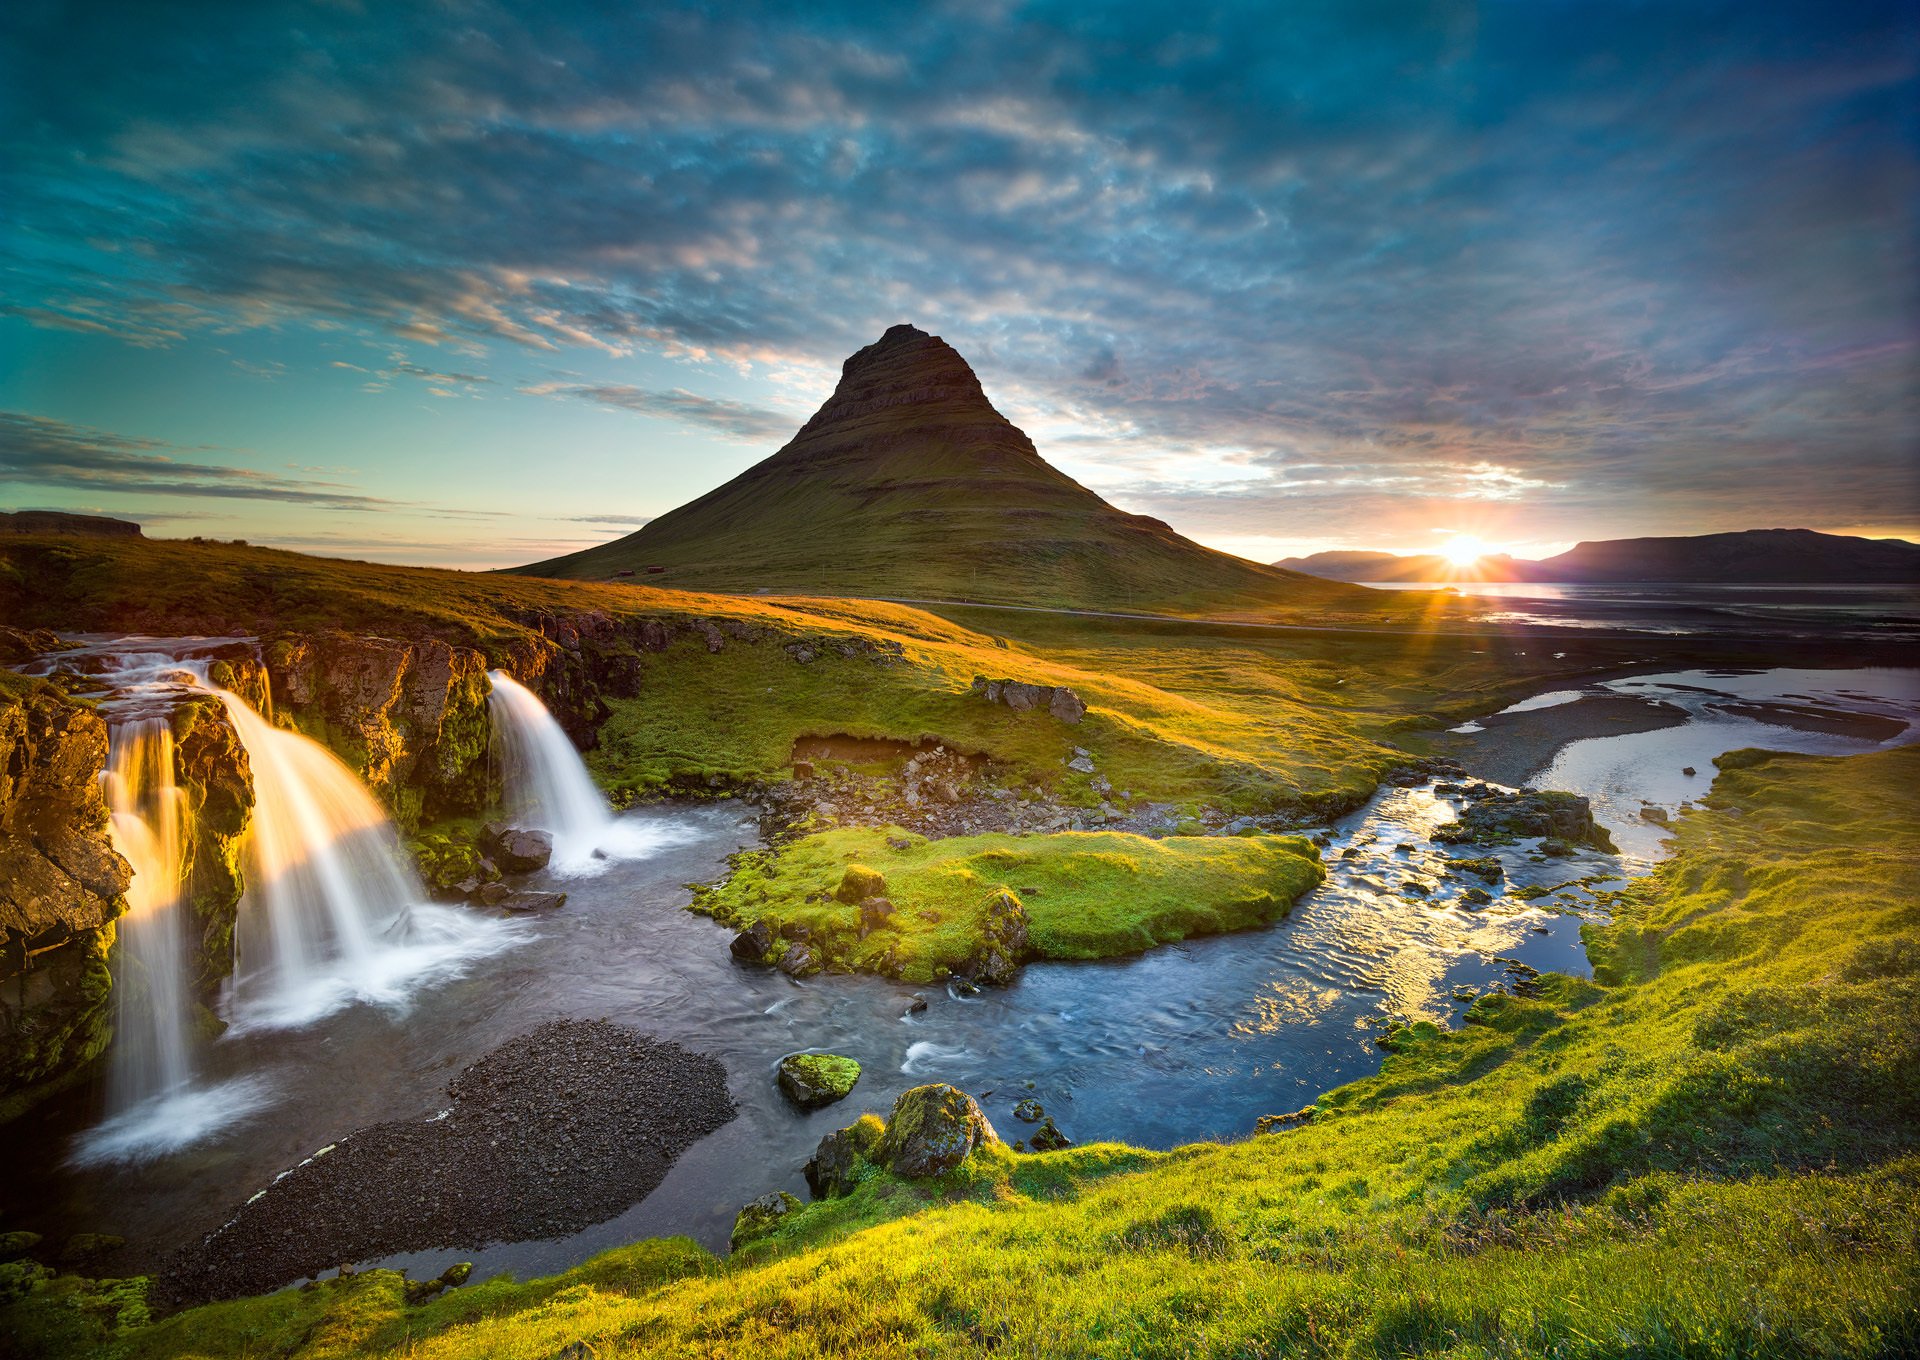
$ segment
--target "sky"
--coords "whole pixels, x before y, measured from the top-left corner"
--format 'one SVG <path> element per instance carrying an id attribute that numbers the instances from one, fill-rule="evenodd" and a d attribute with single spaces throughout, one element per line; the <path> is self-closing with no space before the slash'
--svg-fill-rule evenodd
<path id="1" fill-rule="evenodd" d="M 947 338 L 1049 460 L 1125 509 L 1159 516 L 1199 541 L 1261 560 L 1336 547 L 1431 552 L 1463 534 L 1530 556 L 1587 539 L 1782 526 L 1920 538 L 1920 25 L 1903 4 L 1740 0 L 1067 4 L 708 5 L 11 0 L 0 13 L 0 504 L 138 518 L 152 535 L 239 538 L 332 555 L 480 568 L 524 562 L 621 536 L 776 450 L 831 391 L 844 357 L 903 320 Z"/>

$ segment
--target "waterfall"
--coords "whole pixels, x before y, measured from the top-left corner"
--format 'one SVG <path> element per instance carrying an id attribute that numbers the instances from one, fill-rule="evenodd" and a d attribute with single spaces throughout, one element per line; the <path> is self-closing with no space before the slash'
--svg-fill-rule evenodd
<path id="1" fill-rule="evenodd" d="M 202 1140 L 269 1101 L 271 1085 L 257 1073 L 207 1080 L 208 1047 L 194 1044 L 193 1001 L 187 984 L 182 882 L 186 829 L 169 714 L 185 694 L 212 694 L 221 702 L 249 758 L 255 799 L 236 926 L 237 970 L 225 1001 L 228 1035 L 308 1024 L 356 1000 L 401 1012 L 414 990 L 453 976 L 520 937 L 526 925 L 428 901 L 382 808 L 351 770 L 320 743 L 272 725 L 240 697 L 209 682 L 207 662 L 181 658 L 205 647 L 204 640 L 140 640 L 142 651 L 125 650 L 134 639 L 62 655 L 61 661 L 89 667 L 114 687 L 102 706 L 110 721 L 110 765 L 103 777 L 114 844 L 135 870 L 119 932 L 115 1041 L 109 1061 L 108 1118 L 78 1140 L 72 1159 L 79 1164 L 150 1159 Z"/>
<path id="2" fill-rule="evenodd" d="M 113 846 L 132 866 L 133 877 L 126 895 L 127 911 L 118 924 L 121 975 L 115 994 L 116 1029 L 110 1065 L 110 1108 L 123 1110 L 183 1086 L 191 1076 L 181 895 L 184 860 L 181 791 L 176 785 L 174 739 L 166 718 L 139 718 L 111 727 L 108 769 L 103 774 Z"/>
<path id="3" fill-rule="evenodd" d="M 554 840 L 553 869 L 571 875 L 595 872 L 609 860 L 639 858 L 675 838 L 670 832 L 617 818 L 589 774 L 577 749 L 537 695 L 502 671 L 493 670 L 489 701 L 507 816 L 515 826 L 546 831 Z"/>
<path id="4" fill-rule="evenodd" d="M 238 917 L 232 1018 L 236 1031 L 304 1025 L 356 1000 L 400 1009 L 417 987 L 452 976 L 472 959 L 499 949 L 515 934 L 513 926 L 460 909 L 433 904 L 405 859 L 394 827 L 379 803 L 348 767 L 317 740 L 272 725 L 235 693 L 207 684 L 224 705 L 252 765 L 255 801 L 245 894 Z"/>

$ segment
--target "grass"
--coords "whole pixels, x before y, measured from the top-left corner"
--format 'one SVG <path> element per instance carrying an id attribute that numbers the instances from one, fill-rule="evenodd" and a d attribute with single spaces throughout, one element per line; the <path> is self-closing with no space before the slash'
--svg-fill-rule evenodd
<path id="1" fill-rule="evenodd" d="M 891 828 L 847 828 L 812 834 L 773 851 L 745 853 L 724 885 L 696 893 L 695 908 L 739 928 L 764 920 L 778 936 L 803 926 L 812 949 L 832 970 L 877 972 L 917 983 L 965 970 L 991 929 L 987 908 L 999 892 L 1011 892 L 1025 910 L 1031 952 L 1049 959 L 1094 959 L 1138 952 L 1154 945 L 1256 926 L 1276 919 L 1324 876 L 1314 846 L 1299 838 L 1282 836 L 1149 838 L 1122 832 L 1063 833 L 1045 836 L 976 835 L 930 840 Z M 861 907 L 835 895 L 850 865 L 878 871 L 894 910 L 885 925 L 861 938 Z"/>
<path id="2" fill-rule="evenodd" d="M 875 601 L 717 594 L 338 561 L 255 547 L 179 540 L 0 539 L 0 614 L 22 627 L 266 635 L 335 629 L 401 639 L 432 637 L 479 649 L 492 665 L 571 667 L 578 686 L 605 696 L 610 710 L 590 760 L 602 784 L 623 798 L 784 778 L 795 740 L 808 736 L 929 737 L 999 763 L 1002 777 L 1060 796 L 1087 797 L 1064 766 L 1075 745 L 1093 751 L 1102 775 L 1136 796 L 1250 812 L 1292 807 L 1342 809 L 1364 798 L 1410 738 L 1594 664 L 1591 657 L 1557 660 L 1483 638 L 1438 637 L 1414 627 L 1404 595 L 1381 598 L 1386 620 L 1409 618 L 1405 634 L 1264 633 L 1209 625 L 958 610 L 943 614 Z M 975 674 L 1073 687 L 1091 708 L 1078 727 L 990 704 L 966 693 Z M 803 665 L 788 648 L 801 646 L 818 658 Z"/>
<path id="3" fill-rule="evenodd" d="M 1156 1154 L 1106 1144 L 1026 1157 L 990 1147 L 938 1180 L 910 1184 L 876 1172 L 845 1197 L 806 1207 L 727 1265 L 697 1261 L 663 1283 L 596 1283 L 606 1257 L 553 1281 L 483 1285 L 397 1317 L 398 1277 L 373 1275 L 316 1290 L 197 1309 L 158 1324 L 113 1326 L 114 1298 L 138 1300 L 137 1286 L 44 1280 L 0 1321 L 23 1337 L 63 1324 L 70 1353 L 134 1357 L 553 1356 L 582 1341 L 596 1354 L 750 1356 L 1212 1356 L 1891 1357 L 1920 1351 L 1920 1082 L 1920 914 L 1912 884 L 1920 810 L 1920 749 L 1841 759 L 1779 756 L 1728 761 L 1704 809 L 1681 819 L 1672 858 L 1624 894 L 1616 924 L 1591 930 L 1600 981 L 1543 977 L 1538 998 L 1482 997 L 1460 1031 L 1422 1034 L 1386 1057 L 1380 1075 L 1323 1095 L 1311 1120 L 1286 1132 Z"/>

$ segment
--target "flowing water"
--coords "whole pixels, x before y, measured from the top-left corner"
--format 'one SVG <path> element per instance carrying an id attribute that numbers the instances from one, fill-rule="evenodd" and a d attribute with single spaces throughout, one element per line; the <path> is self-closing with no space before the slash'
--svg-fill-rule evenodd
<path id="1" fill-rule="evenodd" d="M 479 1274 L 559 1270 L 609 1246 L 654 1234 L 686 1233 L 721 1249 L 738 1205 L 775 1187 L 805 1195 L 800 1168 L 819 1138 L 864 1109 L 885 1110 L 902 1089 L 929 1080 L 950 1080 L 977 1094 L 1005 1137 L 1022 1135 L 1011 1106 L 1032 1095 L 1075 1141 L 1119 1140 L 1150 1147 L 1248 1135 L 1259 1115 L 1294 1110 L 1329 1088 L 1377 1070 L 1380 1027 L 1391 1017 L 1455 1023 L 1473 991 L 1517 984 L 1532 969 L 1587 973 L 1579 926 L 1603 914 L 1606 890 L 1622 885 L 1619 860 L 1595 853 L 1541 860 L 1525 845 L 1498 850 L 1507 888 L 1545 889 L 1541 896 L 1475 905 L 1430 832 L 1459 808 L 1431 786 L 1388 789 L 1333 828 L 1325 850 L 1329 878 L 1273 927 L 1161 948 L 1131 960 L 1030 964 L 1015 987 L 968 997 L 924 987 L 925 1011 L 908 1013 L 916 989 L 876 978 L 824 976 L 802 982 L 730 963 L 727 930 L 686 911 L 687 883 L 718 878 L 731 851 L 759 843 L 753 811 L 739 804 L 653 807 L 609 816 L 613 833 L 654 848 L 643 857 L 556 861 L 526 886 L 566 891 L 566 906 L 523 923 L 514 948 L 474 957 L 458 976 L 414 994 L 410 1008 L 347 1006 L 290 1029 L 242 1028 L 209 1048 L 205 1078 L 264 1077 L 279 1099 L 252 1119 L 147 1167 L 42 1168 L 48 1139 L 31 1125 L 0 1132 L 0 1151 L 24 1165 L 36 1199 L 15 1214 L 21 1225 L 125 1233 L 140 1245 L 118 1268 L 141 1269 L 211 1227 L 282 1172 L 353 1130 L 379 1121 L 433 1119 L 445 1110 L 447 1083 L 473 1061 L 552 1018 L 607 1018 L 716 1057 L 726 1068 L 739 1117 L 683 1155 L 656 1191 L 623 1215 L 563 1238 L 390 1258 L 421 1277 L 457 1259 L 474 1259 Z M 849 1101 L 808 1115 L 792 1110 L 772 1078 L 780 1057 L 807 1048 L 849 1054 L 864 1064 Z M 40 1125 L 71 1127 L 97 1117 L 96 1096 L 79 1092 L 49 1106 Z M 501 924 L 481 908 L 444 908 L 490 928 Z"/>
<path id="2" fill-rule="evenodd" d="M 217 1080 L 201 1080 L 209 1056 L 196 1038 L 200 1009 L 186 982 L 188 909 L 181 897 L 185 834 L 169 713 L 179 700 L 195 692 L 213 694 L 223 705 L 248 756 L 256 796 L 245 859 L 246 890 L 236 915 L 236 975 L 222 1000 L 227 1036 L 307 1024 L 358 1001 L 401 1013 L 420 989 L 456 976 L 476 959 L 511 945 L 521 927 L 428 901 L 384 812 L 348 767 L 318 742 L 269 724 L 240 697 L 207 681 L 207 662 L 194 656 L 229 640 L 102 639 L 54 664 L 97 676 L 112 688 L 103 706 L 109 721 L 110 763 L 104 779 L 114 842 L 134 870 L 116 953 L 116 1020 L 103 1118 L 76 1138 L 72 1158 L 79 1165 L 148 1160 L 191 1146 L 255 1115 L 277 1095 L 271 1076 L 254 1070 L 225 1071 Z"/>
<path id="3" fill-rule="evenodd" d="M 635 858 L 651 853 L 674 834 L 670 828 L 646 828 L 631 820 L 616 818 L 566 733 L 538 697 L 502 671 L 493 670 L 489 704 L 506 815 L 515 827 L 546 831 L 553 840 L 553 866 L 574 875 L 601 871 L 610 861 Z"/>

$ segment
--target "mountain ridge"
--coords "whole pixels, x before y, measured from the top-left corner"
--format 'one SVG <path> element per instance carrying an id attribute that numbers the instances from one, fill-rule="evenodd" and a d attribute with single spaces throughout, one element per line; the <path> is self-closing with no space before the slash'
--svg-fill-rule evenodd
<path id="1" fill-rule="evenodd" d="M 1029 437 L 994 407 L 967 361 L 942 339 L 903 323 L 847 358 L 836 390 L 785 446 L 724 484 L 611 543 L 515 569 L 519 573 L 581 580 L 644 574 L 651 583 L 730 591 L 892 596 L 1089 607 L 1201 608 L 1344 603 L 1366 609 L 1366 599 L 1343 586 L 1220 553 L 1188 540 L 1159 519 L 1123 512 L 1044 460 Z"/>
<path id="2" fill-rule="evenodd" d="M 1771 528 L 1688 536 L 1649 536 L 1625 539 L 1583 541 L 1566 552 L 1539 561 L 1492 555 L 1466 569 L 1434 554 L 1403 555 L 1360 551 L 1331 551 L 1275 562 L 1278 568 L 1345 581 L 1438 584 L 1453 582 L 1516 582 L 1590 584 L 1664 583 L 1841 584 L 1920 584 L 1920 545 L 1899 539 L 1873 539 L 1801 529 Z"/>

